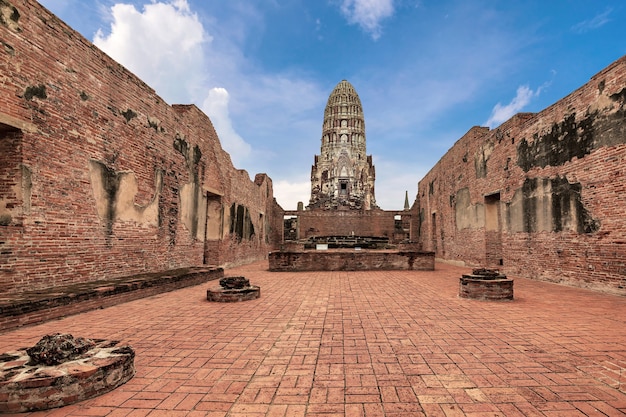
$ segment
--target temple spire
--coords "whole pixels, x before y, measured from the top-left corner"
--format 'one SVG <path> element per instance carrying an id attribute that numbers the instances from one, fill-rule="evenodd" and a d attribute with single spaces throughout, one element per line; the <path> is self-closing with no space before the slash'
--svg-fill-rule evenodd
<path id="1" fill-rule="evenodd" d="M 353 86 L 347 80 L 341 80 L 330 94 L 324 113 L 320 155 L 316 155 L 311 172 L 311 196 L 308 208 L 330 210 L 364 210 L 377 209 L 374 194 L 375 171 L 371 156 L 366 155 L 366 147 L 365 124 L 361 101 Z"/>

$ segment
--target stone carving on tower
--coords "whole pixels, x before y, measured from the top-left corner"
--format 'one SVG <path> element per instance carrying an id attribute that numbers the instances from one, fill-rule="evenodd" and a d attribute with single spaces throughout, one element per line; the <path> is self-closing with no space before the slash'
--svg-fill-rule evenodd
<path id="1" fill-rule="evenodd" d="M 311 172 L 311 194 L 308 209 L 339 210 L 365 210 L 378 209 L 374 194 L 375 171 L 371 155 L 366 155 L 366 142 L 364 117 L 360 98 L 352 85 L 347 80 L 341 80 L 330 94 L 324 113 L 320 155 L 316 155 Z"/>

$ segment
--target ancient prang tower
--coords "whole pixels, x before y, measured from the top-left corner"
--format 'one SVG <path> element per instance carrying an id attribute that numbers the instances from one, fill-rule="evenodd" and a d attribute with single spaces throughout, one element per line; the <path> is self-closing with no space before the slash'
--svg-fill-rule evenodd
<path id="1" fill-rule="evenodd" d="M 366 155 L 366 142 L 364 117 L 360 98 L 352 85 L 347 80 L 341 80 L 330 94 L 324 113 L 320 155 L 316 155 L 314 164 L 311 171 L 311 196 L 308 209 L 337 210 L 368 210 L 377 209 L 374 193 L 375 172 L 371 156 Z"/>

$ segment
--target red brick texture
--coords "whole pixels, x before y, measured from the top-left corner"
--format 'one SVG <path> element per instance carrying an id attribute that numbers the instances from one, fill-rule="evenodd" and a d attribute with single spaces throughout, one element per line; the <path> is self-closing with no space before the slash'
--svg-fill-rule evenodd
<path id="1" fill-rule="evenodd" d="M 269 271 L 352 271 L 375 270 L 434 270 L 434 253 L 428 252 L 381 250 L 364 250 L 360 251 L 348 250 L 309 250 L 296 252 L 278 251 L 269 253 Z"/>
<path id="2" fill-rule="evenodd" d="M 626 298 L 514 276 L 515 300 L 511 302 L 489 302 L 458 298 L 459 277 L 472 269 L 437 263 L 435 271 L 269 272 L 265 261 L 226 270 L 228 275 L 245 277 L 263 289 L 261 298 L 239 303 L 213 303 L 206 301 L 206 284 L 183 289 L 0 334 L 0 353 L 35 344 L 42 335 L 60 331 L 91 338 L 113 338 L 136 349 L 135 377 L 110 393 L 47 413 L 34 413 L 27 416 L 196 416 L 227 417 L 276 416 L 512 416 L 624 416 L 626 404 Z"/>
<path id="3" fill-rule="evenodd" d="M 473 266 L 495 266 L 505 273 L 530 278 L 562 283 L 626 295 L 626 124 L 625 110 L 626 94 L 626 56 L 593 77 L 588 83 L 553 105 L 536 114 L 519 114 L 495 129 L 474 127 L 454 145 L 419 183 L 417 203 L 412 210 L 420 222 L 413 222 L 413 235 L 418 237 L 423 249 L 435 251 L 437 258 Z"/>
<path id="4" fill-rule="evenodd" d="M 388 237 L 391 242 L 398 242 L 411 237 L 408 232 L 413 217 L 409 211 L 386 211 L 378 210 L 342 211 L 331 210 L 289 211 L 284 214 L 298 218 L 298 239 L 306 239 L 312 236 L 349 236 L 353 235 L 360 236 Z M 403 231 L 403 226 L 407 226 L 407 233 Z M 398 216 L 398 222 L 395 221 Z"/>
<path id="5" fill-rule="evenodd" d="M 514 300 L 514 280 L 505 278 L 503 279 L 479 279 L 462 276 L 459 280 L 459 297 L 472 299 L 497 301 L 510 300 Z"/>
<path id="6" fill-rule="evenodd" d="M 230 157 L 222 148 L 210 120 L 194 105 L 168 105 L 148 86 L 33 0 L 10 0 L 1 6 L 15 9 L 19 17 L 10 24 L 1 24 L 0 78 L 0 291 L 9 293 L 206 264 L 232 265 L 263 259 L 273 247 L 274 238 L 282 232 L 282 211 L 273 198 L 272 180 L 261 173 L 252 182 L 247 172 L 233 167 Z M 120 182 L 136 180 L 136 192 L 128 204 L 138 218 L 121 216 Z M 232 225 L 230 209 L 233 205 L 245 214 L 247 235 L 242 236 Z M 103 196 L 98 200 L 93 172 L 101 172 Z M 156 207 L 150 218 L 147 213 L 150 207 Z"/>

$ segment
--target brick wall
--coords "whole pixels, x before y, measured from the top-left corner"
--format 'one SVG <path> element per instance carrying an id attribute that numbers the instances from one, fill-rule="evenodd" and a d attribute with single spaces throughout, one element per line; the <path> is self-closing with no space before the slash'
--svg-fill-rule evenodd
<path id="1" fill-rule="evenodd" d="M 417 203 L 414 209 L 420 221 L 413 223 L 413 235 L 418 236 L 424 250 L 434 250 L 439 258 L 475 266 L 494 266 L 512 275 L 563 283 L 626 295 L 626 121 L 624 104 L 626 100 L 626 56 L 594 76 L 588 83 L 553 105 L 536 114 L 518 114 L 495 129 L 474 127 L 456 143 L 419 183 Z"/>
<path id="2" fill-rule="evenodd" d="M 296 252 L 280 251 L 269 252 L 269 270 L 278 272 L 293 271 L 352 271 L 375 270 L 435 270 L 435 260 L 433 252 L 368 250 L 364 251 L 334 250 L 308 250 Z"/>
<path id="3" fill-rule="evenodd" d="M 289 211 L 284 213 L 289 217 L 297 217 L 298 239 L 306 239 L 312 236 L 365 236 L 388 237 L 391 242 L 398 242 L 406 239 L 408 234 L 403 232 L 403 227 L 409 228 L 414 216 L 408 211 L 394 211 L 372 210 L 355 211 L 317 210 L 307 210 L 305 211 Z M 398 216 L 398 222 L 395 221 Z"/>
<path id="4" fill-rule="evenodd" d="M 33 0 L 11 0 L 2 4 L 3 8 L 16 9 L 18 18 L 0 26 L 0 105 L 0 237 L 0 291 L 13 292 L 203 264 L 216 249 L 214 258 L 227 265 L 262 259 L 274 245 L 272 229 L 277 222 L 273 217 L 280 211 L 274 200 L 271 179 L 263 174 L 252 181 L 247 173 L 234 167 L 228 154 L 224 152 L 210 120 L 194 105 L 168 105 L 148 86 Z M 233 203 L 246 208 L 256 233 L 243 239 L 231 235 L 229 227 L 229 208 Z"/>

